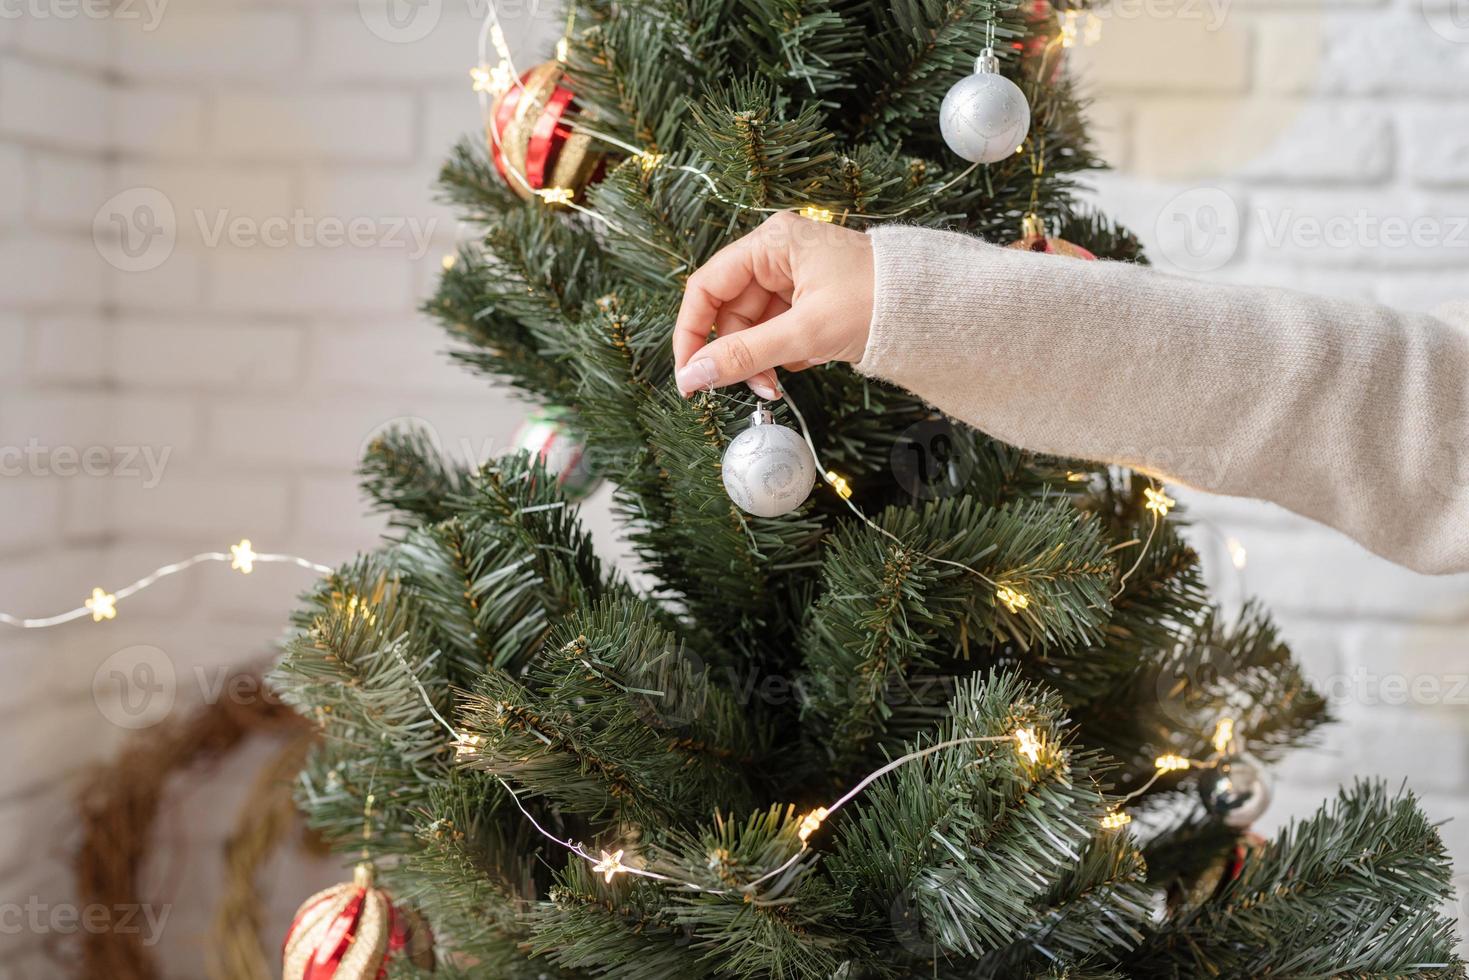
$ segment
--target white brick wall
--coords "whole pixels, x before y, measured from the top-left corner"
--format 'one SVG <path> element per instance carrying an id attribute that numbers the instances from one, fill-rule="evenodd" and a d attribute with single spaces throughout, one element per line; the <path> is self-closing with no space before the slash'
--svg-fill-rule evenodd
<path id="1" fill-rule="evenodd" d="M 1073 60 L 1103 110 L 1102 149 L 1119 169 L 1096 181 L 1098 202 L 1144 236 L 1160 269 L 1183 274 L 1192 264 L 1169 224 L 1190 221 L 1201 245 L 1210 226 L 1202 189 L 1222 188 L 1243 218 L 1237 249 L 1217 253 L 1230 261 L 1200 274 L 1230 281 L 1277 285 L 1421 310 L 1469 294 L 1469 220 L 1469 158 L 1469 4 L 1456 0 L 1422 6 L 1419 0 L 1356 0 L 1349 2 L 1226 0 L 1214 7 L 1190 0 L 1118 0 L 1099 46 L 1074 51 Z M 1184 498 L 1203 522 L 1195 536 L 1221 592 L 1232 600 L 1244 594 L 1266 598 L 1314 677 L 1330 692 L 1340 719 L 1316 749 L 1298 752 L 1281 768 L 1269 826 L 1310 810 L 1338 784 L 1356 775 L 1376 775 L 1417 788 L 1458 860 L 1461 922 L 1469 917 L 1469 827 L 1462 818 L 1469 800 L 1469 576 L 1427 578 L 1393 567 L 1339 536 L 1268 505 L 1188 493 Z M 1309 221 L 1350 220 L 1343 245 L 1311 243 Z M 1437 237 L 1427 243 L 1390 240 L 1393 223 L 1410 228 L 1416 221 Z M 1243 573 L 1233 571 L 1224 543 L 1229 537 L 1242 542 L 1249 556 Z"/>
<path id="2" fill-rule="evenodd" d="M 473 56 L 473 2 L 444 0 L 437 22 L 388 23 L 370 1 L 184 0 L 151 8 L 139 0 L 133 19 L 0 19 L 0 447 L 46 447 L 29 472 L 0 481 L 0 608 L 38 614 L 73 606 L 96 584 L 118 585 L 167 560 L 251 536 L 258 546 L 335 562 L 372 543 L 380 523 L 362 515 L 349 470 L 362 444 L 380 424 L 407 416 L 429 419 L 451 451 L 477 455 L 504 447 L 520 413 L 510 400 L 446 362 L 440 333 L 415 312 L 456 232 L 453 216 L 431 199 L 431 180 L 450 142 L 478 121 L 464 77 Z M 1100 202 L 1155 242 L 1179 195 L 1219 186 L 1246 216 L 1236 255 L 1209 275 L 1426 308 L 1463 288 L 1469 247 L 1274 247 L 1265 232 L 1283 214 L 1408 219 L 1469 213 L 1469 45 L 1441 37 L 1413 0 L 1243 0 L 1211 6 L 1191 0 L 1122 0 L 1099 46 L 1074 55 L 1097 91 L 1102 145 L 1121 170 L 1097 182 Z M 1374 560 L 1338 537 L 1262 505 L 1194 497 L 1204 552 L 1225 596 L 1265 595 L 1316 675 L 1334 691 L 1343 720 L 1323 746 L 1285 765 L 1272 821 L 1306 810 L 1352 772 L 1410 778 L 1437 817 L 1455 816 L 1469 800 L 1469 722 L 1465 721 L 1469 581 L 1423 579 Z M 194 673 L 267 655 L 304 574 L 272 566 L 246 579 L 214 567 L 169 581 L 123 605 L 117 621 L 0 638 L 11 681 L 0 694 L 0 751 L 12 762 L 0 784 L 0 902 L 65 901 L 68 796 L 80 767 L 108 756 L 124 736 L 112 699 L 92 700 L 93 675 L 118 652 L 141 644 L 162 649 L 178 683 L 176 712 L 201 695 Z M 171 976 L 198 977 L 217 847 L 235 815 L 232 801 L 204 821 L 199 803 L 247 779 L 241 762 L 169 810 L 164 836 L 179 873 L 150 876 L 151 900 L 176 906 L 163 940 Z M 155 267 L 126 273 L 108 264 L 119 236 L 104 210 L 98 246 L 92 220 L 114 194 L 156 189 L 174 210 L 175 246 Z M 167 453 L 157 485 L 148 472 L 61 476 L 57 447 Z M 335 870 L 280 868 L 273 875 L 271 932 L 277 940 L 296 901 Z M 41 947 L 55 936 L 0 936 L 0 976 L 47 976 Z M 337 246 L 322 238 L 321 221 L 376 220 L 372 242 Z M 546 50 L 559 25 L 549 5 L 539 22 L 509 30 L 524 50 Z M 1251 554 L 1242 581 L 1228 570 L 1222 538 L 1239 537 Z M 1469 875 L 1469 827 L 1449 823 L 1444 832 Z M 386 229 L 401 220 L 428 234 L 427 252 Z M 1469 23 L 1463 0 L 1439 0 L 1446 24 Z M 247 234 L 273 222 L 286 230 L 278 246 Z M 39 860 L 14 840 L 57 841 Z"/>

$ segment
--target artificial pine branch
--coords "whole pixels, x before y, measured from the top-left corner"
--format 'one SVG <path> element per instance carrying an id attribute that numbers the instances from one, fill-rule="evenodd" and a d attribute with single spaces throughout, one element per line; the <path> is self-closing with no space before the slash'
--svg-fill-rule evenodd
<path id="1" fill-rule="evenodd" d="M 1272 760 L 1325 721 L 1325 708 L 1263 614 L 1226 627 L 1201 588 L 1197 559 L 1174 527 L 1143 509 L 1142 482 L 1092 464 L 1028 455 L 942 417 L 919 399 L 835 365 L 784 378 L 823 462 L 851 482 L 851 503 L 898 540 L 870 528 L 825 484 L 798 513 L 768 521 L 739 513 L 721 487 L 720 456 L 754 406 L 733 392 L 682 399 L 673 391 L 669 336 L 687 274 L 777 208 L 823 207 L 854 230 L 893 220 L 1011 242 L 1027 209 L 1104 259 L 1143 260 L 1135 237 L 1077 202 L 1078 175 L 1100 165 L 1084 129 L 1085 100 L 1032 53 L 1011 67 L 1029 94 L 1034 125 L 1022 154 L 973 168 L 947 150 L 934 123 L 939 99 L 971 67 L 987 24 L 1033 53 L 1057 18 L 1005 0 L 587 0 L 579 3 L 565 82 L 577 95 L 568 120 L 606 151 L 605 172 L 571 210 L 519 199 L 500 178 L 479 137 L 458 147 L 442 172 L 441 192 L 482 235 L 461 247 L 426 309 L 446 325 L 458 360 L 540 401 L 574 409 L 650 582 L 644 595 L 603 567 L 553 475 L 517 456 L 468 472 L 442 461 L 422 435 L 385 433 L 363 461 L 364 487 L 398 527 L 379 554 L 338 571 L 307 599 L 274 682 L 325 734 L 298 787 L 302 808 L 343 854 L 369 854 L 393 888 L 434 920 L 442 975 L 598 980 L 1111 980 L 1193 976 L 1463 976 L 1436 905 L 1447 887 L 1442 848 L 1412 799 L 1360 788 L 1289 832 L 1210 899 L 1192 895 L 1154 922 L 1142 881 L 1168 887 L 1218 863 L 1234 836 L 1216 821 L 1160 819 L 1193 797 L 1192 773 L 1165 777 L 1129 805 L 1147 847 L 1099 820 L 1121 793 L 1144 786 L 1164 751 L 1207 759 L 1216 722 L 1230 716 L 1252 752 Z M 977 733 L 1000 741 L 947 748 L 888 774 L 821 824 L 817 808 L 897 752 Z M 566 855 L 567 841 L 617 850 L 656 881 Z M 940 488 L 904 475 L 916 449 L 947 472 Z M 1037 737 L 1037 760 L 1021 755 L 1012 735 L 1023 724 Z M 529 827 L 523 806 L 556 842 Z"/>
<path id="2" fill-rule="evenodd" d="M 1424 816 L 1411 792 L 1390 795 L 1380 783 L 1358 783 L 1304 821 L 1294 822 L 1266 846 L 1248 855 L 1237 879 L 1226 884 L 1216 898 L 1158 928 L 1131 966 L 1136 978 L 1188 976 L 1264 976 L 1309 980 L 1339 977 L 1463 977 L 1465 968 L 1455 952 L 1454 923 L 1436 909 L 1452 895 L 1451 873 L 1445 849 L 1434 826 Z"/>

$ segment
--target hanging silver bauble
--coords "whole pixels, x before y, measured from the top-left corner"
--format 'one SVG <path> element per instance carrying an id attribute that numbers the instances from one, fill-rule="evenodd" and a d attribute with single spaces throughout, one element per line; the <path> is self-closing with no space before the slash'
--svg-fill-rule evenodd
<path id="1" fill-rule="evenodd" d="M 752 416 L 751 425 L 732 439 L 722 458 L 722 479 L 729 496 L 743 511 L 758 517 L 778 517 L 796 510 L 808 497 L 816 481 L 816 466 L 811 450 L 800 434 L 788 427 L 776 424 L 772 413 L 761 406 Z"/>
<path id="2" fill-rule="evenodd" d="M 1199 793 L 1206 810 L 1232 828 L 1247 828 L 1267 810 L 1272 797 L 1272 786 L 1263 764 L 1248 754 L 1239 754 L 1221 759 L 1215 766 L 1203 772 L 1199 780 Z"/>
<path id="3" fill-rule="evenodd" d="M 960 80 L 948 91 L 940 107 L 940 127 L 944 140 L 957 155 L 973 163 L 994 163 L 1016 153 L 1024 143 L 1030 129 L 1031 111 L 1024 93 L 1015 83 L 1000 73 L 998 59 L 991 48 L 986 48 L 976 62 L 975 73 Z"/>

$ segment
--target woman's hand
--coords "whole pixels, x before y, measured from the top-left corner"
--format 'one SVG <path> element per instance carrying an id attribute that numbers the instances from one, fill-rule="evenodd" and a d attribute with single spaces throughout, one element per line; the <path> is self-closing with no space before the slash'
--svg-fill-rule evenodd
<path id="1" fill-rule="evenodd" d="M 694 391 L 744 382 L 762 399 L 778 398 L 774 366 L 797 370 L 834 360 L 859 361 L 865 349 L 873 307 L 874 278 L 872 248 L 867 235 L 829 223 L 803 219 L 788 211 L 772 215 L 759 228 L 721 250 L 688 278 L 673 337 L 677 385 L 686 397 Z M 708 341 L 711 324 L 718 336 Z"/>

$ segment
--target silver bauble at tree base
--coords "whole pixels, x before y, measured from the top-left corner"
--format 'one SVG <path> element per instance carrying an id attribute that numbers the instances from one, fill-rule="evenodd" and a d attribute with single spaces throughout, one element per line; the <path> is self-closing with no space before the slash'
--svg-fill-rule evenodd
<path id="1" fill-rule="evenodd" d="M 1203 772 L 1199 780 L 1199 793 L 1206 810 L 1232 828 L 1240 829 L 1250 826 L 1266 811 L 1272 799 L 1272 787 L 1263 764 L 1247 754 L 1225 757 L 1215 766 Z"/>
<path id="2" fill-rule="evenodd" d="M 1024 143 L 1030 130 L 1031 110 L 1025 95 L 1015 83 L 1000 73 L 998 59 L 991 48 L 986 48 L 976 62 L 975 73 L 960 80 L 948 91 L 940 107 L 940 128 L 946 143 L 959 157 L 974 163 L 988 164 L 998 162 L 1017 152 Z"/>
<path id="3" fill-rule="evenodd" d="M 780 516 L 793 512 L 807 499 L 816 481 L 816 465 L 811 450 L 800 434 L 788 427 L 776 424 L 772 413 L 762 407 L 753 414 L 750 426 L 732 439 L 722 458 L 722 479 L 729 496 L 740 509 L 754 516 L 767 518 Z"/>

